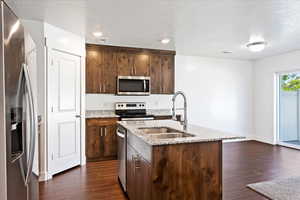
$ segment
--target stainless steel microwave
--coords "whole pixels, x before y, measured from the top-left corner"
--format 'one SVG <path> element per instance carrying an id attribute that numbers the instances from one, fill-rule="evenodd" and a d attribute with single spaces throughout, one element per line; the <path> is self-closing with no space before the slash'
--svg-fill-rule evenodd
<path id="1" fill-rule="evenodd" d="M 117 95 L 133 95 L 131 96 L 138 95 L 150 95 L 150 77 L 140 76 L 118 76 L 117 81 Z"/>

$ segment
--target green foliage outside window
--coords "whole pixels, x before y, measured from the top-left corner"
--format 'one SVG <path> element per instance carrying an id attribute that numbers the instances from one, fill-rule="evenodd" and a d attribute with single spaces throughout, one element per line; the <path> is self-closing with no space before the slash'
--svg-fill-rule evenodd
<path id="1" fill-rule="evenodd" d="M 292 73 L 293 74 L 288 74 L 281 76 L 281 87 L 283 91 L 298 91 L 300 88 L 300 74 Z"/>

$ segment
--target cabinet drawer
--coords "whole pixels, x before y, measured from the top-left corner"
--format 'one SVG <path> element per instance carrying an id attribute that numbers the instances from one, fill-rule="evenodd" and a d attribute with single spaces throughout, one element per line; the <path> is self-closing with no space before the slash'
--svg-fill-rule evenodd
<path id="1" fill-rule="evenodd" d="M 119 118 L 99 118 L 95 119 L 87 119 L 86 121 L 86 125 L 89 126 L 104 126 L 115 125 L 117 123 L 118 119 Z"/>

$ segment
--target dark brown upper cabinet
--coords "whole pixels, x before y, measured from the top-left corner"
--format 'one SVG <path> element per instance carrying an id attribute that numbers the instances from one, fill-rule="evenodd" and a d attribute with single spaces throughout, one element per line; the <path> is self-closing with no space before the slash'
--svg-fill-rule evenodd
<path id="1" fill-rule="evenodd" d="M 87 45 L 86 50 L 86 93 L 108 93 L 110 94 L 115 93 L 116 89 L 117 65 L 117 53 L 112 50 L 112 49 L 94 45 Z"/>
<path id="2" fill-rule="evenodd" d="M 134 64 L 134 75 L 137 76 L 150 76 L 150 62 L 149 55 L 141 53 L 135 55 Z"/>
<path id="3" fill-rule="evenodd" d="M 86 55 L 86 93 L 102 93 L 115 94 L 116 92 L 117 76 L 151 76 L 151 93 L 156 94 L 174 94 L 174 59 L 175 53 L 174 51 L 158 50 L 122 47 L 87 44 L 86 47 L 87 54 Z"/>
<path id="4" fill-rule="evenodd" d="M 174 84 L 175 79 L 174 62 L 174 56 L 167 55 L 163 55 L 161 58 L 161 72 L 162 76 L 161 81 L 162 89 L 161 93 L 164 94 L 173 94 L 174 92 L 174 88 L 175 82 Z"/>
<path id="5" fill-rule="evenodd" d="M 154 54 L 152 55 L 151 56 L 150 62 L 151 80 L 151 93 L 154 94 L 173 94 L 174 92 L 174 75 L 175 77 L 174 68 L 174 55 L 160 55 Z"/>
<path id="6" fill-rule="evenodd" d="M 124 51 L 122 52 L 118 52 L 117 61 L 118 76 L 130 76 L 134 75 L 134 54 L 132 54 Z"/>
<path id="7" fill-rule="evenodd" d="M 162 76 L 161 71 L 162 73 L 161 62 L 161 56 L 158 54 L 152 54 L 150 60 L 150 65 L 151 83 L 151 93 L 154 94 L 158 94 L 162 93 Z"/>

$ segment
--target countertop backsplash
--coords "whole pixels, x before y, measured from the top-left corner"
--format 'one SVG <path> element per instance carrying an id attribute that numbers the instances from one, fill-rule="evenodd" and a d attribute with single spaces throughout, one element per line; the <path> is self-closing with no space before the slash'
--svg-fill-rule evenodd
<path id="1" fill-rule="evenodd" d="M 114 106 L 116 102 L 146 102 L 147 109 L 171 109 L 172 107 L 172 95 L 161 95 L 139 96 L 119 96 L 108 94 L 86 94 L 86 110 L 114 110 Z"/>

